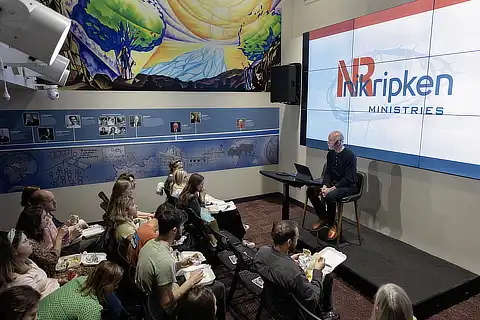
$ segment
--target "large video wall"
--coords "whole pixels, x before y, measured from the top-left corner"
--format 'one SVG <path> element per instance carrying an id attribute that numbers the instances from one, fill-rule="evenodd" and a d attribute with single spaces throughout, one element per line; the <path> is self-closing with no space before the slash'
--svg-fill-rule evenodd
<path id="1" fill-rule="evenodd" d="M 478 85 L 477 77 L 480 71 L 480 30 L 477 26 L 480 9 L 480 1 L 450 0 L 418 0 L 404 5 L 309 32 L 304 35 L 304 96 L 302 108 L 302 143 L 310 147 L 327 149 L 326 138 L 331 130 L 340 130 L 345 134 L 346 142 L 359 156 L 468 177 L 480 179 L 480 151 L 475 146 L 480 139 L 480 109 L 477 105 Z"/>

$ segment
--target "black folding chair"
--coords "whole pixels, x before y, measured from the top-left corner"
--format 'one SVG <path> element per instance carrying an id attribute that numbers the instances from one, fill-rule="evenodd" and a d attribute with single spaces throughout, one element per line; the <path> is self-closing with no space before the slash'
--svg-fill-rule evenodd
<path id="1" fill-rule="evenodd" d="M 313 313 L 306 308 L 294 295 L 290 295 L 292 299 L 295 303 L 297 307 L 297 314 L 299 319 L 304 320 L 323 320 L 323 316 L 318 316 Z"/>
<path id="2" fill-rule="evenodd" d="M 100 203 L 100 207 L 106 212 L 108 208 L 109 200 L 109 199 L 106 194 L 102 191 L 98 193 L 99 198 L 103 201 Z"/>
<path id="3" fill-rule="evenodd" d="M 238 243 L 234 244 L 230 243 L 229 249 L 235 256 L 235 262 L 236 260 L 234 277 L 231 284 L 227 297 L 227 306 L 231 301 L 240 282 L 250 293 L 251 293 L 260 298 L 262 291 L 263 288 L 254 282 L 261 281 L 261 277 L 255 270 L 254 264 L 253 264 L 256 253 L 256 250 L 248 248 L 242 243 Z"/>
<path id="4" fill-rule="evenodd" d="M 123 275 L 122 279 L 116 291 L 117 296 L 121 301 L 123 306 L 130 315 L 135 315 L 139 318 L 143 318 L 144 314 L 144 310 L 143 305 L 146 299 L 146 296 L 143 291 L 139 288 L 137 286 L 134 279 L 135 275 L 135 266 L 131 265 L 126 268 Z"/>
<path id="5" fill-rule="evenodd" d="M 160 302 L 157 300 L 153 294 L 151 294 L 147 296 L 143 305 L 145 313 L 145 320 L 167 320 L 170 318 L 169 317 L 165 310 L 160 306 Z"/>
<path id="6" fill-rule="evenodd" d="M 180 207 L 179 209 L 183 210 L 188 216 L 188 220 L 185 224 L 185 230 L 193 237 L 195 244 L 198 248 L 198 250 L 204 254 L 207 258 L 211 258 L 214 256 L 216 249 L 210 242 L 209 233 L 210 235 L 210 229 L 208 225 L 196 214 L 194 210 L 188 207 Z"/>

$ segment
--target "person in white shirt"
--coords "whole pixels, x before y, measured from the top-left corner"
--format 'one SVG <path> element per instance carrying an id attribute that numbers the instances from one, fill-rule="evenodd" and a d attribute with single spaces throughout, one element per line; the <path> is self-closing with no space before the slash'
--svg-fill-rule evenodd
<path id="1" fill-rule="evenodd" d="M 48 278 L 46 273 L 33 262 L 29 257 L 32 252 L 32 244 L 22 232 L 12 229 L 8 232 L 3 232 L 0 236 L 0 289 L 22 285 L 27 285 L 38 291 L 42 296 L 42 298 L 51 293 L 60 287 L 58 280 L 52 278 Z"/>

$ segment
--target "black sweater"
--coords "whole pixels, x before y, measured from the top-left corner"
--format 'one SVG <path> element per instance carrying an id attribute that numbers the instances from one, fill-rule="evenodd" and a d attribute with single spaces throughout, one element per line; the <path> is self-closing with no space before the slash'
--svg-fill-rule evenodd
<path id="1" fill-rule="evenodd" d="M 296 319 L 296 312 L 297 308 L 294 302 L 288 294 L 294 294 L 310 311 L 321 310 L 323 298 L 322 276 L 322 272 L 318 270 L 313 270 L 313 277 L 311 282 L 308 281 L 306 276 L 298 265 L 287 255 L 280 252 L 269 246 L 264 246 L 258 250 L 254 262 L 256 268 L 259 274 L 267 281 L 264 285 L 266 286 L 268 297 L 268 301 L 273 304 L 275 310 L 289 319 Z"/>
<path id="2" fill-rule="evenodd" d="M 330 186 L 334 186 L 337 188 L 355 188 L 357 180 L 357 169 L 356 171 L 357 164 L 357 160 L 355 155 L 351 149 L 345 147 L 340 153 L 336 153 L 334 150 L 330 150 L 327 155 L 327 167 L 324 174 L 323 181 L 324 185 Z"/>

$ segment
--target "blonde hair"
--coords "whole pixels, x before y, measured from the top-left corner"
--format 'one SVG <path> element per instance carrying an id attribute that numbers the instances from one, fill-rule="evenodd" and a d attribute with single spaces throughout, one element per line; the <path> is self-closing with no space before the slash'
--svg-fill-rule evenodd
<path id="1" fill-rule="evenodd" d="M 115 223 L 121 223 L 132 220 L 128 213 L 129 208 L 134 205 L 134 198 L 129 195 L 124 195 L 110 200 L 109 207 L 107 213 L 109 220 Z"/>
<path id="2" fill-rule="evenodd" d="M 372 318 L 372 320 L 413 320 L 413 312 L 411 300 L 403 289 L 397 285 L 391 283 L 381 286 L 378 290 L 375 296 L 374 308 Z"/>
<path id="3" fill-rule="evenodd" d="M 132 192 L 132 185 L 130 181 L 124 180 L 117 180 L 114 185 L 112 189 L 112 193 L 111 194 L 106 212 L 108 217 L 110 217 L 110 213 L 114 210 L 113 206 L 117 203 L 120 198 L 127 196 L 131 196 Z"/>
<path id="4" fill-rule="evenodd" d="M 186 171 L 182 169 L 179 169 L 174 172 L 172 182 L 172 188 L 170 189 L 173 189 L 173 186 L 176 185 L 182 187 L 184 187 L 186 184 L 188 180 L 188 175 Z"/>

